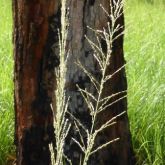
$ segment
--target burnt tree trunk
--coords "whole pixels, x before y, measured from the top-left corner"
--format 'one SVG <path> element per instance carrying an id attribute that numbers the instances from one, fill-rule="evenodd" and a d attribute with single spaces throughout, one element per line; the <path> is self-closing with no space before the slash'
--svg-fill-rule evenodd
<path id="1" fill-rule="evenodd" d="M 53 118 L 51 109 L 52 99 L 55 88 L 55 84 L 54 67 L 59 66 L 58 53 L 58 33 L 57 29 L 60 28 L 60 7 L 59 0 L 13 0 L 14 32 L 14 54 L 15 66 L 14 70 L 15 94 L 15 140 L 17 152 L 17 165 L 50 165 L 50 158 L 49 143 L 54 142 Z M 107 27 L 107 22 L 111 21 L 99 6 L 102 4 L 108 12 L 109 10 L 109 0 L 67 0 L 67 5 L 69 9 L 69 28 L 67 42 L 67 48 L 69 51 L 69 56 L 67 64 L 66 85 L 66 95 L 71 97 L 69 105 L 69 111 L 80 120 L 89 130 L 91 126 L 91 117 L 81 93 L 77 90 L 76 83 L 83 89 L 88 88 L 94 96 L 96 92 L 90 80 L 80 67 L 75 64 L 78 60 L 99 80 L 101 76 L 97 63 L 93 56 L 94 52 L 84 36 L 87 35 L 94 43 L 96 40 L 94 32 L 87 28 L 87 25 L 95 29 L 100 30 Z M 90 159 L 88 164 L 93 165 L 135 165 L 133 154 L 127 114 L 117 119 L 117 124 L 104 130 L 97 140 L 98 145 L 115 138 L 119 137 L 120 140 L 99 151 Z M 124 68 L 109 81 L 104 85 L 104 95 L 107 96 L 127 89 L 127 84 Z M 111 64 L 107 70 L 107 74 L 113 73 L 125 63 L 123 55 L 123 35 L 117 39 L 113 45 L 113 51 L 111 59 Z M 77 145 L 72 141 L 72 137 L 78 136 L 73 126 L 66 141 L 65 153 L 72 161 L 74 165 L 79 165 L 80 159 L 83 159 L 83 155 Z M 116 103 L 101 114 L 98 119 L 98 126 L 120 113 L 127 110 L 127 99 L 125 98 Z M 123 13 L 117 23 L 121 25 L 125 25 Z M 106 54 L 106 45 L 104 40 L 101 41 L 103 50 Z M 114 100 L 123 97 L 118 95 Z"/>
<path id="2" fill-rule="evenodd" d="M 54 53 L 52 47 L 58 44 L 58 37 L 57 30 L 60 24 L 60 8 L 58 2 L 54 0 L 13 0 L 13 9 L 14 31 L 13 35 L 14 49 L 14 58 L 15 62 L 14 71 L 14 78 L 15 88 L 14 92 L 15 96 L 15 138 L 17 158 L 17 165 L 49 165 L 51 160 L 50 159 L 49 143 L 54 141 L 53 117 L 50 103 L 51 105 L 55 86 L 55 82 L 54 69 L 59 63 L 58 59 Z"/>
<path id="3" fill-rule="evenodd" d="M 83 89 L 88 89 L 94 96 L 97 93 L 91 82 L 89 78 L 77 64 L 76 64 L 79 60 L 83 66 L 99 81 L 101 76 L 102 76 L 96 60 L 93 56 L 94 51 L 93 50 L 84 36 L 86 35 L 89 39 L 95 43 L 97 43 L 95 33 L 90 29 L 86 27 L 88 26 L 97 30 L 102 30 L 107 28 L 107 23 L 112 21 L 110 19 L 100 6 L 100 3 L 105 8 L 107 12 L 111 13 L 110 6 L 110 0 L 67 0 L 67 4 L 69 9 L 69 28 L 67 42 L 68 43 L 67 48 L 69 51 L 69 55 L 67 64 L 66 83 L 66 93 L 71 99 L 69 106 L 69 110 L 75 117 L 81 121 L 86 128 L 90 130 L 91 124 L 91 117 L 87 106 L 81 94 L 77 89 L 76 85 Z M 109 127 L 100 134 L 96 140 L 96 145 L 104 144 L 110 140 L 117 138 L 120 138 L 120 140 L 112 144 L 101 150 L 91 157 L 87 164 L 94 165 L 134 165 L 135 163 L 129 127 L 129 123 L 127 113 L 120 117 L 115 121 L 118 123 L 113 126 Z M 123 68 L 111 79 L 104 85 L 103 96 L 109 96 L 116 93 L 127 90 L 127 84 L 125 72 L 125 68 Z M 125 63 L 123 52 L 123 34 L 113 43 L 113 49 L 110 64 L 107 69 L 107 74 L 112 74 L 124 65 Z M 77 136 L 77 140 L 80 139 L 78 131 L 74 130 L 74 125 L 66 142 L 66 155 L 72 160 L 73 164 L 78 165 L 81 158 L 83 161 L 83 154 L 81 150 L 77 144 L 71 138 Z M 98 126 L 102 124 L 124 111 L 127 111 L 127 99 L 125 98 L 115 103 L 115 104 L 108 108 L 98 117 L 97 122 Z M 120 17 L 117 21 L 116 25 L 118 24 L 123 27 L 115 34 L 116 36 L 122 32 L 124 28 L 124 15 L 122 13 Z M 106 43 L 104 39 L 100 39 L 101 44 L 104 52 L 106 55 L 107 47 Z M 122 97 L 123 93 L 113 98 L 112 102 Z M 87 137 L 84 134 L 84 142 Z"/>

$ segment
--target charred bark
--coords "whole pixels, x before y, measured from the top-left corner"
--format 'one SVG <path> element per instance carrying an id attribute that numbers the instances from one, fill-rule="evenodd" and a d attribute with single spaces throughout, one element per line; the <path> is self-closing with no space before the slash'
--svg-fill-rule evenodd
<path id="1" fill-rule="evenodd" d="M 72 0 L 68 0 L 67 2 L 69 9 L 69 25 L 68 40 L 67 38 L 69 52 L 70 52 L 67 64 L 66 85 L 66 93 L 71 99 L 69 106 L 69 110 L 76 118 L 80 120 L 87 129 L 90 129 L 91 125 L 91 117 L 89 113 L 88 108 L 81 94 L 76 87 L 76 85 L 83 89 L 88 89 L 94 96 L 97 93 L 88 76 L 84 73 L 80 67 L 76 65 L 77 61 L 80 61 L 83 66 L 98 80 L 102 77 L 101 72 L 96 60 L 93 56 L 94 51 L 93 50 L 84 36 L 86 35 L 89 39 L 95 43 L 97 43 L 95 33 L 90 29 L 86 27 L 88 26 L 97 30 L 102 30 L 107 28 L 107 22 L 111 22 L 110 18 L 106 14 L 100 6 L 101 3 L 107 12 L 111 12 L 109 3 L 111 2 L 108 0 L 86 0 L 82 1 Z M 93 156 L 89 160 L 88 164 L 102 165 L 106 165 L 110 164 L 115 165 L 134 165 L 135 161 L 132 146 L 128 117 L 126 112 L 126 114 L 116 120 L 117 124 L 104 130 L 98 137 L 96 141 L 96 146 L 98 146 L 116 138 L 120 138 L 120 140 L 99 151 Z M 127 90 L 127 84 L 124 66 L 116 75 L 106 83 L 104 87 L 103 96 L 109 96 L 116 93 Z M 123 40 L 124 36 L 122 34 L 113 44 L 113 48 L 112 56 L 110 61 L 111 65 L 107 69 L 107 74 L 112 74 L 120 68 L 125 64 L 123 49 Z M 71 130 L 66 142 L 66 155 L 72 160 L 73 164 L 78 165 L 81 159 L 83 161 L 83 154 L 81 150 L 77 144 L 71 139 L 76 136 L 79 142 L 80 138 L 78 131 L 76 131 L 74 127 Z M 112 106 L 106 109 L 98 118 L 97 125 L 101 125 L 113 117 L 127 110 L 127 99 L 125 98 L 119 101 Z M 124 25 L 124 15 L 121 13 L 121 17 L 117 20 L 116 25 L 118 24 L 123 27 L 116 33 L 114 37 L 121 33 L 123 31 Z M 107 50 L 107 46 L 105 41 L 100 39 L 101 41 L 102 48 L 105 54 Z M 125 93 L 113 98 L 112 102 L 127 94 Z M 86 140 L 86 136 L 81 129 L 83 136 L 85 142 Z"/>
<path id="2" fill-rule="evenodd" d="M 50 158 L 49 143 L 54 142 L 54 136 L 53 119 L 52 110 L 50 104 L 52 104 L 52 99 L 55 88 L 55 81 L 54 68 L 59 65 L 59 60 L 52 48 L 56 44 L 58 44 L 58 37 L 57 30 L 60 24 L 60 8 L 58 2 L 51 0 L 47 1 L 43 0 L 25 1 L 27 0 L 13 0 L 13 9 L 14 31 L 13 35 L 14 49 L 14 58 L 15 62 L 14 71 L 14 80 L 15 88 L 14 92 L 15 110 L 15 139 L 17 158 L 17 165 L 50 165 Z M 52 24 L 56 30 L 52 29 Z"/>

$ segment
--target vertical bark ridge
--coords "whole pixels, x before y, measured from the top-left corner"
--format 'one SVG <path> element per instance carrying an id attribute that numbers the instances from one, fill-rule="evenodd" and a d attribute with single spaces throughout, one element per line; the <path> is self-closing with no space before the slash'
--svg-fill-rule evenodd
<path id="1" fill-rule="evenodd" d="M 15 98 L 15 124 L 15 140 L 17 151 L 17 165 L 50 165 L 50 156 L 49 145 L 54 139 L 53 118 L 52 111 L 50 105 L 52 102 L 52 98 L 55 86 L 55 82 L 54 67 L 58 66 L 59 62 L 57 55 L 53 52 L 52 48 L 57 41 L 58 36 L 57 31 L 53 31 L 52 24 L 54 24 L 56 30 L 59 26 L 60 15 L 59 11 L 60 9 L 59 2 L 51 0 L 47 1 L 43 0 L 33 0 L 26 1 L 22 0 L 18 1 L 17 0 L 13 0 L 14 37 L 14 55 L 15 65 L 14 74 L 15 92 L 14 90 Z"/>

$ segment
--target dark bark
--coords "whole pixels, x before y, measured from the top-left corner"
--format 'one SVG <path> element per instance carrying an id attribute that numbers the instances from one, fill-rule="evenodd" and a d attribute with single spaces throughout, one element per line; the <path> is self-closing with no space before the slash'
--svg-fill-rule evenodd
<path id="1" fill-rule="evenodd" d="M 68 0 L 69 14 L 69 23 L 68 46 L 69 52 L 70 52 L 67 65 L 66 84 L 66 92 L 69 97 L 70 95 L 71 101 L 69 107 L 69 111 L 81 121 L 86 128 L 90 129 L 91 125 L 91 117 L 87 106 L 83 98 L 80 93 L 76 88 L 76 84 L 83 89 L 87 89 L 94 95 L 96 95 L 96 90 L 90 81 L 89 77 L 84 73 L 80 67 L 75 64 L 78 59 L 86 69 L 98 80 L 100 79 L 101 73 L 97 63 L 92 54 L 94 53 L 91 47 L 87 41 L 84 36 L 86 35 L 89 39 L 96 43 L 97 43 L 95 35 L 93 31 L 87 28 L 87 26 L 97 30 L 102 30 L 107 28 L 107 22 L 111 22 L 111 21 L 100 6 L 101 3 L 110 14 L 110 9 L 109 0 L 86 0 L 82 1 L 72 0 Z M 93 156 L 89 160 L 88 164 L 103 165 L 134 165 L 135 163 L 129 127 L 129 123 L 127 113 L 123 115 L 116 120 L 117 124 L 111 127 L 109 127 L 100 134 L 96 140 L 96 146 L 103 144 L 115 138 L 120 138 L 120 140 L 99 151 Z M 111 79 L 105 84 L 103 94 L 105 96 L 109 96 L 118 92 L 127 90 L 127 84 L 125 72 L 125 69 L 123 68 Z M 107 74 L 113 73 L 125 64 L 123 52 L 123 34 L 113 43 L 113 51 L 110 64 L 107 69 Z M 82 157 L 83 160 L 83 154 L 78 145 L 70 138 L 77 136 L 77 139 L 80 140 L 79 133 L 72 128 L 68 137 L 66 144 L 66 154 L 73 162 L 73 164 L 78 165 Z M 100 114 L 97 120 L 97 126 L 101 125 L 113 117 L 119 114 L 124 111 L 127 111 L 127 100 L 128 99 L 124 98 L 105 110 L 102 114 Z M 117 20 L 116 25 L 124 26 L 124 15 L 122 14 L 120 18 Z M 101 41 L 102 48 L 105 54 L 107 50 L 106 41 L 102 40 Z M 122 94 L 115 97 L 111 100 L 112 102 L 127 94 L 126 93 Z M 123 31 L 123 28 L 114 35 L 116 36 Z M 83 136 L 85 142 L 86 140 L 86 136 L 81 129 Z"/>
<path id="2" fill-rule="evenodd" d="M 44 0 L 13 0 L 13 8 L 14 30 L 13 36 L 14 48 L 14 58 L 15 62 L 14 71 L 14 78 L 15 88 L 14 92 L 15 96 L 15 139 L 17 158 L 17 165 L 50 165 L 50 158 L 49 143 L 53 142 L 54 140 L 53 118 L 51 106 L 55 85 L 55 81 L 54 68 L 59 64 L 59 60 L 52 50 L 52 46 L 56 43 L 58 43 L 57 28 L 59 27 L 60 13 L 60 9 L 58 3 L 53 0 L 46 1 Z M 56 28 L 55 32 L 52 28 L 52 24 Z"/>

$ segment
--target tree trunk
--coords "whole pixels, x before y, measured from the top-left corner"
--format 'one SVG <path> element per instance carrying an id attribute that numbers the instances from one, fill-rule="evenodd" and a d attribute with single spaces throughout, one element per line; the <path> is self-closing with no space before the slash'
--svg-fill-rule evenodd
<path id="1" fill-rule="evenodd" d="M 58 58 L 54 54 L 51 47 L 58 44 L 58 34 L 57 30 L 60 24 L 60 8 L 58 4 L 55 0 L 27 0 L 29 1 L 21 0 L 13 0 L 13 8 L 14 30 L 13 38 L 14 42 L 14 61 L 15 59 L 14 75 L 15 91 L 14 89 L 15 99 L 15 138 L 17 158 L 17 165 L 49 165 L 51 160 L 50 159 L 49 143 L 53 142 L 54 137 L 53 118 L 51 107 L 55 84 L 54 67 L 59 64 Z M 54 25 L 54 29 L 50 28 Z"/>
<path id="2" fill-rule="evenodd" d="M 67 43 L 68 41 L 69 58 L 68 56 L 66 79 L 66 93 L 71 99 L 69 106 L 69 110 L 75 117 L 81 121 L 86 128 L 90 129 L 91 125 L 91 117 L 87 106 L 81 94 L 77 89 L 76 85 L 83 89 L 88 89 L 94 96 L 97 93 L 91 82 L 89 78 L 77 64 L 76 64 L 79 60 L 83 66 L 98 80 L 102 76 L 96 60 L 93 56 L 94 51 L 93 50 L 84 36 L 86 35 L 89 39 L 95 43 L 97 43 L 95 33 L 90 29 L 86 27 L 88 26 L 97 30 L 103 30 L 103 28 L 107 29 L 107 22 L 112 22 L 107 15 L 100 6 L 101 3 L 106 10 L 106 11 L 110 13 L 110 0 L 68 0 L 67 2 L 69 10 L 69 29 Z M 100 134 L 96 140 L 96 145 L 100 145 L 105 143 L 111 140 L 116 138 L 120 138 L 120 140 L 114 143 L 99 151 L 94 155 L 89 160 L 88 164 L 103 165 L 134 165 L 135 163 L 129 127 L 129 123 L 127 113 L 116 119 L 117 124 L 106 129 Z M 109 96 L 116 93 L 127 90 L 127 84 L 125 72 L 124 68 L 117 73 L 104 85 L 103 94 L 105 96 Z M 113 49 L 110 64 L 107 69 L 107 75 L 112 74 L 120 68 L 125 64 L 123 53 L 123 34 L 113 43 Z M 66 155 L 72 160 L 73 164 L 78 165 L 81 159 L 83 159 L 83 154 L 81 150 L 77 144 L 71 139 L 76 136 L 79 141 L 79 133 L 73 127 L 69 134 L 69 136 L 66 142 Z M 101 125 L 115 116 L 127 110 L 127 99 L 125 98 L 117 102 L 113 105 L 105 110 L 97 119 L 97 126 Z M 115 25 L 119 24 L 124 27 L 124 17 L 122 13 L 120 17 L 117 21 Z M 101 39 L 100 40 L 104 54 L 107 50 L 107 46 L 105 40 Z M 113 98 L 112 102 L 122 97 L 123 97 L 123 93 Z M 116 36 L 123 32 L 123 27 L 114 35 Z M 84 134 L 84 141 L 87 137 Z"/>
<path id="3" fill-rule="evenodd" d="M 50 165 L 50 159 L 49 143 L 54 142 L 53 118 L 51 109 L 52 99 L 55 88 L 55 84 L 54 67 L 59 66 L 59 61 L 56 55 L 58 47 L 58 33 L 57 29 L 60 28 L 60 5 L 58 0 L 37 0 L 31 1 L 17 0 L 13 0 L 14 26 L 14 54 L 15 66 L 14 70 L 15 94 L 15 139 L 17 151 L 17 165 Z M 67 5 L 69 9 L 69 29 L 67 41 L 67 48 L 69 51 L 69 56 L 67 64 L 66 83 L 66 95 L 71 97 L 68 110 L 80 120 L 86 128 L 90 129 L 91 125 L 91 118 L 86 104 L 81 94 L 77 89 L 76 84 L 83 89 L 88 88 L 94 96 L 96 92 L 90 80 L 80 67 L 75 64 L 78 59 L 99 81 L 101 74 L 98 65 L 93 56 L 94 52 L 84 36 L 88 36 L 93 42 L 96 42 L 95 33 L 86 26 L 99 30 L 107 27 L 107 22 L 111 21 L 99 6 L 102 4 L 108 12 L 110 11 L 109 0 L 67 0 Z M 101 150 L 91 157 L 89 161 L 89 165 L 106 165 L 110 164 L 115 165 L 135 165 L 134 161 L 127 114 L 117 119 L 117 124 L 104 130 L 99 136 L 96 142 L 99 145 L 115 138 L 120 138 L 120 140 L 112 144 Z M 109 81 L 104 85 L 104 96 L 108 96 L 114 93 L 120 92 L 127 89 L 127 85 L 124 67 Z M 111 59 L 111 64 L 107 70 L 107 74 L 113 73 L 125 64 L 123 53 L 123 34 L 113 43 L 113 51 Z M 66 141 L 65 149 L 65 153 L 72 161 L 74 165 L 79 165 L 80 159 L 83 159 L 83 155 L 80 149 L 74 142 L 71 137 L 78 136 L 73 126 Z M 98 126 L 122 112 L 127 110 L 127 100 L 126 98 L 119 101 L 112 106 L 106 109 L 98 118 Z M 102 48 L 106 54 L 107 45 L 104 40 L 101 40 Z M 123 13 L 117 23 L 124 26 Z M 114 98 L 112 102 L 121 97 L 122 94 Z M 56 49 L 54 53 L 52 47 Z M 86 135 L 82 138 L 86 139 Z"/>

